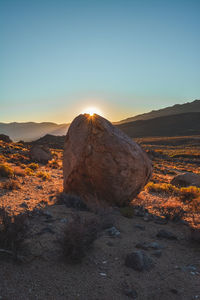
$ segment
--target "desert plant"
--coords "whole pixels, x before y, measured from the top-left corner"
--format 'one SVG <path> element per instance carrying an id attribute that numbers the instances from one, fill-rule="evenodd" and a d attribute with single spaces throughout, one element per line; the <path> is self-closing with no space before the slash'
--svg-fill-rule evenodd
<path id="1" fill-rule="evenodd" d="M 164 193 L 170 195 L 174 194 L 175 195 L 179 194 L 179 189 L 171 184 L 163 183 L 160 184 L 156 183 L 150 182 L 145 186 L 145 190 L 149 192 L 158 193 Z"/>
<path id="2" fill-rule="evenodd" d="M 180 197 L 182 201 L 190 201 L 194 199 L 199 197 L 200 195 L 200 188 L 198 188 L 194 186 L 190 186 L 188 187 L 184 187 L 180 188 Z"/>
<path id="3" fill-rule="evenodd" d="M 42 171 L 38 171 L 40 172 L 37 172 L 36 176 L 42 179 L 43 180 L 49 180 L 50 178 L 50 174 L 46 172 Z"/>
<path id="4" fill-rule="evenodd" d="M 81 218 L 79 214 L 74 214 L 70 223 L 69 222 L 64 230 L 64 233 L 62 238 L 60 242 L 64 256 L 66 261 L 72 263 L 80 263 L 87 253 L 91 248 L 98 235 L 99 229 L 99 222 L 97 218 L 85 219 Z"/>
<path id="5" fill-rule="evenodd" d="M 25 170 L 26 175 L 30 176 L 34 176 L 34 171 L 31 169 L 27 167 Z"/>
<path id="6" fill-rule="evenodd" d="M 14 173 L 12 168 L 9 166 L 5 164 L 0 164 L 0 177 L 8 177 L 6 178 L 12 177 Z"/>
<path id="7" fill-rule="evenodd" d="M 31 163 L 28 165 L 28 169 L 29 168 L 32 170 L 37 170 L 39 167 L 38 163 Z"/>
<path id="8" fill-rule="evenodd" d="M 10 255 L 14 258 L 17 259 L 19 258 L 19 254 L 23 252 L 25 249 L 25 244 L 24 242 L 25 240 L 28 227 L 27 224 L 27 214 L 13 215 L 9 215 L 5 208 L 0 208 L 0 253 L 2 253 Z"/>

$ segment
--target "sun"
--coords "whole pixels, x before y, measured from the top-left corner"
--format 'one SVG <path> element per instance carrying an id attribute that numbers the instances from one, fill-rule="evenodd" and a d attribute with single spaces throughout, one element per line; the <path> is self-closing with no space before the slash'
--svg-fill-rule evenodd
<path id="1" fill-rule="evenodd" d="M 95 114 L 102 115 L 102 112 L 96 107 L 89 107 L 85 109 L 84 109 L 82 113 L 83 114 L 90 114 L 88 115 L 93 116 Z"/>

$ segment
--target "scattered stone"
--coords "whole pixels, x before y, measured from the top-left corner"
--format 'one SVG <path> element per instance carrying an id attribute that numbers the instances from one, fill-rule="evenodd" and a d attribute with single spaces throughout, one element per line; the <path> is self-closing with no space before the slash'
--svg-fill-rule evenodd
<path id="1" fill-rule="evenodd" d="M 152 254 L 153 255 L 159 258 L 160 256 L 161 258 L 162 252 L 159 248 L 158 250 L 153 251 Z"/>
<path id="2" fill-rule="evenodd" d="M 168 219 L 164 217 L 156 216 L 155 215 L 154 220 L 155 218 L 154 223 L 161 225 L 166 225 L 168 223 Z"/>
<path id="3" fill-rule="evenodd" d="M 46 164 L 47 162 L 48 164 L 48 161 L 52 159 L 52 156 L 50 151 L 47 147 L 39 145 L 36 145 L 31 148 L 29 153 L 30 157 L 33 161 L 35 161 Z"/>
<path id="4" fill-rule="evenodd" d="M 143 242 L 136 244 L 136 246 L 134 247 L 139 248 L 144 250 L 148 250 L 150 247 L 150 249 L 159 250 L 164 248 L 165 247 L 161 245 L 156 242 L 146 243 L 148 242 Z"/>
<path id="5" fill-rule="evenodd" d="M 101 276 L 106 277 L 108 275 L 105 273 L 100 273 Z"/>
<path id="6" fill-rule="evenodd" d="M 67 223 L 68 222 L 67 218 L 63 218 L 59 220 L 61 221 L 59 222 L 63 223 Z"/>
<path id="7" fill-rule="evenodd" d="M 111 228 L 106 229 L 106 231 L 110 236 L 115 237 L 119 237 L 120 236 L 120 232 L 116 227 L 112 226 Z"/>
<path id="8" fill-rule="evenodd" d="M 28 206 L 26 202 L 24 202 L 20 204 L 20 207 L 23 208 L 28 208 Z"/>
<path id="9" fill-rule="evenodd" d="M 162 229 L 163 230 L 159 230 L 157 234 L 158 239 L 159 238 L 163 238 L 171 240 L 177 240 L 177 236 L 172 233 L 172 232 Z"/>
<path id="10" fill-rule="evenodd" d="M 186 172 L 186 173 L 178 175 L 173 178 L 170 183 L 176 186 L 180 187 L 195 186 L 200 187 L 200 175 L 190 172 Z"/>
<path id="11" fill-rule="evenodd" d="M 144 242 L 140 243 L 137 243 L 135 247 L 140 249 L 147 250 L 148 250 L 148 243 Z"/>
<path id="12" fill-rule="evenodd" d="M 136 224 L 135 227 L 143 231 L 145 230 L 145 226 L 141 224 Z"/>
<path id="13" fill-rule="evenodd" d="M 106 203 L 110 205 L 124 206 L 128 205 L 147 183 L 152 173 L 152 164 L 145 152 L 141 147 L 125 134 L 114 126 L 109 121 L 98 115 L 90 116 L 86 114 L 82 114 L 75 118 L 71 124 L 66 136 L 63 157 L 64 192 L 80 196 L 89 203 L 93 203 L 95 200 Z"/>
<path id="14" fill-rule="evenodd" d="M 133 298 L 131 299 L 135 299 L 139 296 L 138 295 L 137 291 L 131 288 L 127 288 L 125 289 L 124 290 L 124 294 L 128 297 Z"/>
<path id="15" fill-rule="evenodd" d="M 125 265 L 130 268 L 132 268 L 137 271 L 139 271 L 150 270 L 154 265 L 154 263 L 152 259 L 148 256 L 147 256 L 145 252 L 141 250 L 140 250 L 127 254 L 125 261 Z"/>

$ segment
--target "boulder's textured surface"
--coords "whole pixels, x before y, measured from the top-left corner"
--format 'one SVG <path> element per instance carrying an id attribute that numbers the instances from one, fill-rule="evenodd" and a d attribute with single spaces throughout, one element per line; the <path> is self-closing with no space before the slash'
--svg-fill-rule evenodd
<path id="1" fill-rule="evenodd" d="M 181 187 L 194 186 L 200 187 L 200 175 L 198 174 L 187 172 L 186 173 L 175 176 L 171 181 L 171 184 Z"/>
<path id="2" fill-rule="evenodd" d="M 84 114 L 75 118 L 70 127 L 67 134 L 64 147 L 63 162 L 64 186 L 64 192 L 70 193 L 80 196 L 87 201 L 94 201 L 105 202 L 109 204 L 122 206 L 128 204 L 137 195 L 147 182 L 151 176 L 152 168 L 151 162 L 144 151 L 135 142 L 105 119 L 97 114 L 91 116 Z"/>
<path id="3" fill-rule="evenodd" d="M 43 146 L 37 145 L 36 145 L 32 147 L 30 151 L 30 158 L 35 161 L 46 164 L 47 162 L 48 164 L 48 161 L 52 159 L 52 157 L 51 153 L 49 149 Z"/>

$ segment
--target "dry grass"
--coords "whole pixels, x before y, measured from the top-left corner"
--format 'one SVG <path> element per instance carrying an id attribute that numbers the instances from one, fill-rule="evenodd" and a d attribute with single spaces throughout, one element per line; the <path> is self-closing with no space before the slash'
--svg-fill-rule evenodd
<path id="1" fill-rule="evenodd" d="M 40 171 L 36 173 L 36 176 L 40 178 L 45 181 L 46 180 L 50 180 L 50 174 L 44 171 Z"/>
<path id="2" fill-rule="evenodd" d="M 0 208 L 0 253 L 2 254 L 6 254 L 10 255 L 14 258 L 17 259 L 19 254 L 25 249 L 25 245 L 24 243 L 28 227 L 27 226 L 27 214 L 17 215 L 9 215 L 5 208 Z"/>
<path id="3" fill-rule="evenodd" d="M 39 167 L 38 163 L 30 163 L 27 167 L 31 169 L 32 170 L 37 170 Z"/>
<path id="4" fill-rule="evenodd" d="M 66 226 L 63 237 L 60 241 L 64 257 L 67 262 L 76 264 L 81 262 L 91 248 L 93 244 L 97 237 L 99 230 L 99 223 L 97 219 L 97 218 L 88 219 L 84 219 L 79 216 L 81 215 L 76 214 L 74 215 L 73 216 L 72 221 Z"/>

